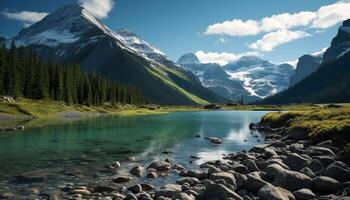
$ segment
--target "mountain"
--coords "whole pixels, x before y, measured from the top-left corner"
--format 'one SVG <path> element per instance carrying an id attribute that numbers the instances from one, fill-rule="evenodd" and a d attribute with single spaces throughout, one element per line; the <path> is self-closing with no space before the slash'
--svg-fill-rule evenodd
<path id="1" fill-rule="evenodd" d="M 344 55 L 350 51 L 350 19 L 349 19 L 345 21 L 344 20 L 343 24 L 338 30 L 336 37 L 334 37 L 331 43 L 331 45 L 326 51 L 324 54 L 323 59 L 323 63 L 331 62 L 332 61 Z"/>
<path id="2" fill-rule="evenodd" d="M 269 62 L 258 57 L 252 56 L 245 56 L 236 61 L 237 62 L 230 63 L 222 67 L 228 75 L 229 73 L 231 80 L 238 80 L 243 82 L 243 86 L 245 90 L 249 92 L 251 96 L 254 96 L 260 98 L 265 98 L 273 95 L 288 88 L 289 78 L 292 74 L 294 70 L 292 66 L 288 64 L 283 64 L 277 65 Z"/>
<path id="3" fill-rule="evenodd" d="M 219 95 L 232 100 L 235 100 L 239 97 L 243 97 L 245 102 L 253 102 L 274 94 L 287 88 L 290 75 L 293 73 L 293 67 L 287 64 L 276 65 L 255 56 L 245 56 L 235 62 L 222 66 L 215 64 L 202 64 L 194 54 L 189 53 L 182 56 L 176 63 L 186 70 L 190 71 L 198 77 L 203 85 Z"/>
<path id="4" fill-rule="evenodd" d="M 204 64 L 200 62 L 196 55 L 192 53 L 188 53 L 180 57 L 176 64 L 180 65 L 184 69 L 191 72 L 197 76 L 201 82 L 203 86 L 209 89 L 219 95 L 228 99 L 237 100 L 238 97 L 243 96 L 247 100 L 252 98 L 249 93 L 243 87 L 243 82 L 239 80 L 232 80 L 229 74 L 226 73 L 220 65 L 216 64 Z M 252 99 L 256 100 L 255 98 Z"/>
<path id="5" fill-rule="evenodd" d="M 346 20 L 340 28 L 336 37 L 332 41 L 331 47 L 327 49 L 324 55 L 322 64 L 317 70 L 287 90 L 264 100 L 260 103 L 267 104 L 275 104 L 298 103 L 341 103 L 350 101 L 350 81 L 349 77 L 350 69 L 350 52 L 345 46 L 350 43 L 350 39 L 344 31 L 349 25 L 350 20 Z"/>
<path id="6" fill-rule="evenodd" d="M 191 73 L 180 68 L 174 63 L 168 59 L 166 55 L 156 48 L 141 39 L 136 35 L 126 30 L 122 30 L 115 32 L 111 30 L 85 9 L 77 5 L 68 5 L 58 9 L 44 18 L 40 21 L 22 30 L 14 39 L 17 45 L 22 45 L 31 48 L 42 57 L 47 58 L 52 58 L 58 61 L 75 63 L 80 65 L 83 70 L 97 73 L 108 77 L 119 82 L 132 85 L 138 87 L 146 97 L 150 98 L 152 102 L 163 104 L 195 104 L 211 102 L 221 102 L 225 100 L 202 86 L 198 78 Z"/>
<path id="7" fill-rule="evenodd" d="M 294 85 L 299 82 L 306 77 L 311 74 L 318 69 L 322 62 L 322 60 L 323 54 L 320 54 L 316 55 L 303 55 L 303 56 L 299 58 L 294 74 L 290 77 L 289 86 L 290 87 Z"/>

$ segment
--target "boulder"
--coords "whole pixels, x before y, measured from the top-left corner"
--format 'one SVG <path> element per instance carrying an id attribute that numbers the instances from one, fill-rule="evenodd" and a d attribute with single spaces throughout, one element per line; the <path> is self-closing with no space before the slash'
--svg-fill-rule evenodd
<path id="1" fill-rule="evenodd" d="M 235 163 L 232 168 L 234 171 L 240 173 L 245 174 L 249 173 L 249 171 L 247 167 L 241 164 L 237 163 Z"/>
<path id="2" fill-rule="evenodd" d="M 145 176 L 148 178 L 157 178 L 158 176 L 159 175 L 155 172 L 150 172 Z"/>
<path id="3" fill-rule="evenodd" d="M 331 165 L 327 167 L 325 172 L 324 175 L 332 178 L 337 180 L 341 182 L 350 181 L 350 171 L 344 168 L 334 164 Z"/>
<path id="4" fill-rule="evenodd" d="M 142 186 L 139 184 L 135 184 L 137 185 L 134 185 L 128 188 L 128 190 L 129 190 L 135 194 L 137 194 L 141 192 L 142 192 Z"/>
<path id="5" fill-rule="evenodd" d="M 118 190 L 118 188 L 112 186 L 104 185 L 100 185 L 95 187 L 94 188 L 94 192 L 97 193 L 101 193 L 106 192 L 110 193 Z"/>
<path id="6" fill-rule="evenodd" d="M 328 148 L 319 146 L 312 146 L 308 148 L 307 147 L 307 151 L 312 152 L 314 151 L 319 152 L 323 155 L 328 155 L 334 157 L 336 156 L 334 152 Z"/>
<path id="7" fill-rule="evenodd" d="M 335 162 L 336 162 L 334 158 L 326 155 L 321 155 L 323 156 L 318 156 L 312 157 L 315 159 L 319 161 L 320 161 L 323 166 L 323 167 L 327 167 L 331 164 Z"/>
<path id="8" fill-rule="evenodd" d="M 156 169 L 158 171 L 166 171 L 170 170 L 171 166 L 171 164 L 165 161 L 159 160 L 155 160 L 157 161 L 153 161 L 147 168 L 147 169 L 150 168 Z"/>
<path id="9" fill-rule="evenodd" d="M 217 173 L 212 173 L 209 178 L 210 180 L 215 181 L 221 179 L 225 180 L 226 183 L 232 185 L 234 187 L 236 187 L 236 181 L 234 176 L 233 175 L 233 174 L 225 172 L 221 172 Z"/>
<path id="10" fill-rule="evenodd" d="M 315 192 L 319 194 L 330 194 L 335 193 L 339 190 L 341 185 L 340 184 L 338 181 L 332 178 L 324 176 L 321 176 L 314 178 L 312 182 L 312 190 Z"/>
<path id="11" fill-rule="evenodd" d="M 272 157 L 278 156 L 278 155 L 274 149 L 272 148 L 266 148 L 264 152 L 265 159 L 266 158 L 268 159 Z"/>
<path id="12" fill-rule="evenodd" d="M 216 137 L 209 137 L 209 141 L 214 144 L 221 144 L 222 142 L 222 140 Z"/>
<path id="13" fill-rule="evenodd" d="M 230 189 L 223 185 L 222 184 L 208 183 L 209 184 L 205 184 L 204 198 L 207 199 L 228 199 L 230 198 L 234 200 L 243 200 L 243 198 L 239 195 Z"/>
<path id="14" fill-rule="evenodd" d="M 258 171 L 260 171 L 258 167 L 254 161 L 255 160 L 249 159 L 245 160 L 244 160 L 243 164 L 246 166 L 249 172 Z"/>
<path id="15" fill-rule="evenodd" d="M 293 193 L 293 194 L 297 200 L 307 200 L 312 199 L 317 196 L 311 191 L 312 190 L 305 188 L 303 188 L 298 190 L 294 192 Z"/>
<path id="16" fill-rule="evenodd" d="M 286 190 L 282 188 L 273 186 L 274 185 L 269 184 L 261 188 L 258 192 L 258 197 L 262 200 L 295 200 L 295 198 L 293 194 L 287 190 Z"/>
<path id="17" fill-rule="evenodd" d="M 192 186 L 197 184 L 201 182 L 196 178 L 192 177 L 186 177 L 184 178 L 178 179 L 176 182 L 181 185 L 185 183 L 187 183 L 191 185 Z"/>
<path id="18" fill-rule="evenodd" d="M 130 174 L 140 177 L 144 172 L 144 168 L 140 166 L 136 166 L 132 168 L 129 172 Z"/>
<path id="19" fill-rule="evenodd" d="M 302 169 L 298 172 L 300 172 L 310 177 L 311 178 L 317 177 L 316 176 L 312 170 L 310 168 L 306 167 Z"/>
<path id="20" fill-rule="evenodd" d="M 267 166 L 264 171 L 265 172 L 267 177 L 272 180 L 274 180 L 278 174 L 283 173 L 284 170 L 287 170 L 285 169 L 281 166 L 278 164 L 272 164 L 268 166 Z"/>
<path id="21" fill-rule="evenodd" d="M 132 178 L 128 176 L 120 176 L 118 177 L 114 179 L 113 178 L 113 182 L 118 183 L 122 183 L 129 182 Z"/>
<path id="22" fill-rule="evenodd" d="M 86 189 L 76 189 L 69 191 L 70 196 L 71 195 L 76 194 L 86 195 L 90 195 L 92 193 Z"/>
<path id="23" fill-rule="evenodd" d="M 134 194 L 130 193 L 129 193 L 125 196 L 124 200 L 137 200 L 137 198 Z"/>
<path id="24" fill-rule="evenodd" d="M 304 174 L 294 171 L 287 170 L 283 170 L 282 173 L 278 173 L 273 183 L 276 186 L 278 186 L 286 189 L 293 192 L 294 191 L 304 188 L 308 188 L 311 186 L 312 180 L 310 177 Z"/>
<path id="25" fill-rule="evenodd" d="M 284 162 L 289 168 L 293 170 L 297 170 L 297 171 L 303 168 L 308 165 L 308 164 L 312 161 L 308 159 L 303 157 L 296 153 L 289 153 L 284 161 Z"/>
<path id="26" fill-rule="evenodd" d="M 323 164 L 318 160 L 317 159 L 313 159 L 307 166 L 308 168 L 312 170 L 312 171 L 317 173 L 318 172 L 322 171 L 324 168 Z"/>
<path id="27" fill-rule="evenodd" d="M 187 193 L 181 193 L 179 192 L 177 193 L 173 196 L 172 196 L 171 200 L 195 200 L 195 198 L 191 195 L 185 194 Z"/>
<path id="28" fill-rule="evenodd" d="M 253 192 L 254 193 L 258 192 L 260 189 L 266 185 L 270 184 L 269 183 L 263 180 L 258 176 L 255 175 L 251 173 L 247 175 L 247 179 L 243 187 L 249 191 Z"/>

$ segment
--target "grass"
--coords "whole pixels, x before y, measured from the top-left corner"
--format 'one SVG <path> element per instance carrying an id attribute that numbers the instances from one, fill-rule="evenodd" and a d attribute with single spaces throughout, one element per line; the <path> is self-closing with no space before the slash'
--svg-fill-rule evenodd
<path id="1" fill-rule="evenodd" d="M 288 135 L 288 132 L 297 129 L 302 129 L 308 131 L 308 137 L 312 140 L 316 142 L 320 142 L 326 140 L 332 140 L 337 146 L 341 148 L 350 155 L 350 105 L 345 105 L 342 107 L 338 108 L 318 107 L 320 108 L 309 109 L 305 110 L 305 109 L 294 110 L 287 112 L 274 112 L 266 114 L 261 120 L 262 123 L 271 125 L 273 127 L 287 127 L 286 132 Z"/>

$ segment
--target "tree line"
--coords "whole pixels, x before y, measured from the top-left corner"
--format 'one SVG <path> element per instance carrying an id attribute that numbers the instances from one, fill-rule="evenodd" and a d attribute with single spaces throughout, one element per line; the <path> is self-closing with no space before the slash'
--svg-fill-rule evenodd
<path id="1" fill-rule="evenodd" d="M 0 49 L 0 94 L 14 97 L 15 98 L 21 97 L 38 100 L 47 100 L 62 101 L 68 104 L 101 105 L 107 102 L 113 103 L 134 104 L 143 104 L 148 101 L 137 88 L 131 86 L 118 83 L 96 74 L 83 72 L 77 64 L 60 64 L 55 62 L 51 59 L 45 60 L 39 58 L 30 48 L 18 47 L 18 49 L 13 41 L 11 47 L 7 50 L 4 45 Z"/>

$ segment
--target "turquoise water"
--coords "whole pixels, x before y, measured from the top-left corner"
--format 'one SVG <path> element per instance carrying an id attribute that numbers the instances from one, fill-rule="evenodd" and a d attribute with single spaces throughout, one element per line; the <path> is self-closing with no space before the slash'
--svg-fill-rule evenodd
<path id="1" fill-rule="evenodd" d="M 263 142 L 263 137 L 257 133 L 251 134 L 248 128 L 249 123 L 258 121 L 267 112 L 253 111 L 204 111 L 202 112 L 182 112 L 158 115 L 98 118 L 86 120 L 63 126 L 39 128 L 35 128 L 18 132 L 0 134 L 0 181 L 7 181 L 19 174 L 35 170 L 48 170 L 52 176 L 46 180 L 45 185 L 76 181 L 87 182 L 107 179 L 115 174 L 105 173 L 104 166 L 116 160 L 122 161 L 122 167 L 117 174 L 127 173 L 128 168 L 135 165 L 146 165 L 155 158 L 168 158 L 190 169 L 207 160 L 220 159 L 226 153 L 248 149 L 257 144 Z M 214 145 L 204 138 L 208 136 L 214 136 L 223 139 L 222 145 Z M 78 180 L 67 175 L 67 172 L 78 172 L 82 175 Z M 135 161 L 124 161 L 131 156 L 136 157 Z M 174 153 L 167 154 L 161 153 L 168 150 Z M 194 159 L 189 156 L 197 156 L 201 159 Z M 202 138 L 194 137 L 201 134 Z"/>

